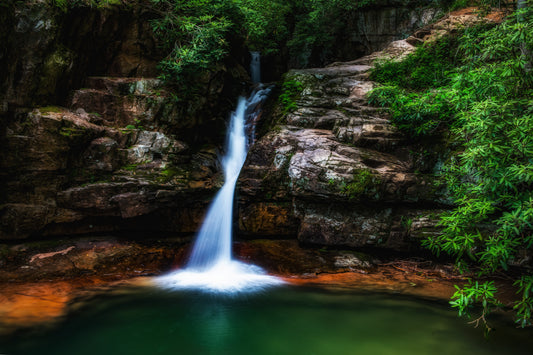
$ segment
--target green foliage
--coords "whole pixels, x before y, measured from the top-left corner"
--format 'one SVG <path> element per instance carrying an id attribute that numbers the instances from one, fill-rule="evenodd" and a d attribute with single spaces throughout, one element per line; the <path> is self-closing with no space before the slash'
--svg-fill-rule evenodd
<path id="1" fill-rule="evenodd" d="M 293 80 L 288 80 L 283 82 L 282 87 L 281 93 L 279 97 L 279 101 L 283 108 L 284 113 L 288 113 L 297 109 L 297 105 L 295 101 L 300 95 L 303 89 L 303 85 L 301 82 Z"/>
<path id="2" fill-rule="evenodd" d="M 446 36 L 436 41 L 425 44 L 417 48 L 415 52 L 401 61 L 395 61 L 389 60 L 376 63 L 375 67 L 371 73 L 370 79 L 382 83 L 389 85 L 393 85 L 408 89 L 418 90 L 442 86 L 448 84 L 450 80 L 450 71 L 456 67 L 458 62 L 455 56 L 458 46 L 458 40 L 457 36 Z"/>
<path id="3" fill-rule="evenodd" d="M 271 0 L 267 1 L 263 0 L 234 0 L 240 10 L 244 20 L 244 24 L 246 43 L 251 50 L 259 51 L 266 55 L 279 52 L 281 45 L 287 41 L 289 34 L 289 27 L 288 18 L 292 13 L 291 1 Z"/>
<path id="4" fill-rule="evenodd" d="M 479 14 L 484 15 L 488 14 L 492 9 L 497 8 L 501 8 L 513 6 L 513 2 L 507 2 L 499 0 L 440 0 L 439 3 L 441 8 L 449 12 L 473 6 L 476 7 Z"/>
<path id="5" fill-rule="evenodd" d="M 314 0 L 310 1 L 300 0 L 292 0 L 293 12 L 296 19 L 294 26 L 294 31 L 287 45 L 293 58 L 297 58 L 300 65 L 306 67 L 313 50 L 322 52 L 325 56 L 334 49 L 335 39 L 345 32 L 347 23 L 355 11 L 360 8 L 372 3 L 376 0 Z"/>
<path id="6" fill-rule="evenodd" d="M 381 183 L 380 179 L 369 171 L 361 169 L 363 170 L 355 170 L 353 177 L 353 181 L 349 183 L 342 182 L 340 186 L 341 191 L 343 195 L 347 196 L 349 200 L 355 199 L 365 195 L 376 192 L 376 187 Z"/>
<path id="7" fill-rule="evenodd" d="M 68 127 L 61 127 L 60 131 L 59 129 L 59 134 L 65 137 L 74 138 L 83 136 L 85 132 L 83 129 Z"/>
<path id="8" fill-rule="evenodd" d="M 151 22 L 154 33 L 160 41 L 161 45 L 169 54 L 160 62 L 161 78 L 168 84 L 180 88 L 179 92 L 185 94 L 195 92 L 194 88 L 201 76 L 215 69 L 217 64 L 224 59 L 228 52 L 227 33 L 234 24 L 226 17 L 233 14 L 234 7 L 231 2 L 220 0 L 207 1 L 203 0 L 188 1 L 184 0 L 151 0 L 154 7 L 162 16 Z"/>
<path id="9" fill-rule="evenodd" d="M 287 39 L 288 33 L 286 18 L 289 14 L 291 7 L 281 0 L 272 0 L 266 1 L 254 0 L 151 0 L 152 6 L 161 16 L 151 22 L 153 30 L 161 45 L 168 54 L 160 63 L 161 77 L 166 83 L 174 87 L 180 96 L 186 98 L 198 94 L 199 90 L 209 79 L 210 75 L 220 69 L 230 51 L 230 38 L 242 38 L 249 48 L 267 54 L 276 53 Z"/>
<path id="10" fill-rule="evenodd" d="M 109 6 L 122 4 L 124 2 L 121 0 L 48 0 L 51 4 L 65 11 L 71 8 L 80 7 L 95 7 L 100 8 L 109 7 Z"/>
<path id="11" fill-rule="evenodd" d="M 250 49 L 259 51 L 266 55 L 277 53 L 283 48 L 288 47 L 292 56 L 300 58 L 301 65 L 305 66 L 313 49 L 326 53 L 333 49 L 335 37 L 344 32 L 346 25 L 354 11 L 373 2 L 373 0 L 234 0 L 150 0 L 153 9 L 160 15 L 151 22 L 154 33 L 168 54 L 160 65 L 162 79 L 186 96 L 195 93 L 194 85 L 201 85 L 202 79 L 208 80 L 209 74 L 216 71 L 229 54 L 230 39 L 241 39 Z"/>
<path id="12" fill-rule="evenodd" d="M 441 220 L 442 234 L 424 241 L 424 245 L 436 253 L 444 253 L 454 257 L 460 270 L 474 269 L 481 278 L 489 276 L 523 262 L 519 255 L 533 248 L 533 73 L 531 69 L 531 57 L 527 55 L 533 48 L 533 12 L 530 6 L 519 14 L 513 14 L 498 26 L 480 25 L 462 30 L 460 36 L 441 48 L 449 48 L 450 59 L 445 57 L 446 50 L 433 50 L 437 64 L 423 60 L 431 49 L 426 46 L 419 49 L 402 63 L 381 63 L 371 75 L 387 85 L 375 90 L 369 97 L 373 104 L 390 107 L 393 120 L 402 130 L 415 135 L 434 134 L 442 128 L 448 128 L 455 146 L 460 148 L 452 154 L 441 173 L 456 204 L 453 210 L 443 215 Z M 451 304 L 463 315 L 473 303 L 482 303 L 482 315 L 475 322 L 486 321 L 485 316 L 498 304 L 496 297 L 497 289 L 492 282 L 480 283 L 476 281 L 458 289 Z M 520 274 L 516 285 L 522 297 L 514 306 L 520 326 L 530 325 L 533 302 L 530 296 L 533 279 L 526 269 L 517 269 Z"/>
<path id="13" fill-rule="evenodd" d="M 400 222 L 401 226 L 409 233 L 411 230 L 413 222 L 413 219 L 408 217 L 402 216 Z"/>
<path id="14" fill-rule="evenodd" d="M 452 107 L 454 98 L 453 92 L 441 90 L 431 90 L 421 93 L 411 93 L 397 86 L 382 86 L 373 90 L 368 97 L 370 103 L 377 106 L 385 106 L 389 107 L 392 117 L 392 121 L 398 128 L 412 136 L 421 136 L 433 134 L 443 125 L 447 125 L 453 117 Z"/>
<path id="15" fill-rule="evenodd" d="M 470 317 L 472 308 L 477 304 L 481 305 L 481 313 L 479 317 L 472 322 L 478 326 L 481 321 L 485 328 L 486 334 L 492 329 L 487 325 L 486 316 L 492 312 L 494 308 L 502 306 L 502 303 L 495 296 L 497 289 L 493 281 L 488 281 L 481 283 L 470 280 L 464 287 L 455 286 L 456 290 L 450 302 L 451 306 L 457 308 L 460 316 L 464 315 Z"/>
<path id="16" fill-rule="evenodd" d="M 456 10 L 470 6 L 471 1 L 469 0 L 456 0 L 450 5 L 449 10 L 449 11 L 453 11 Z"/>
<path id="17" fill-rule="evenodd" d="M 157 180 L 162 183 L 167 183 L 175 179 L 177 180 L 174 182 L 179 182 L 183 183 L 187 181 L 183 179 L 183 172 L 178 169 L 174 167 L 167 167 L 167 168 L 163 170 L 160 172 L 160 176 Z"/>
<path id="18" fill-rule="evenodd" d="M 519 287 L 518 293 L 520 293 L 522 297 L 515 305 L 514 308 L 517 313 L 517 322 L 521 327 L 530 326 L 532 325 L 533 299 L 531 296 L 531 292 L 533 288 L 533 276 L 529 275 L 523 275 L 520 279 L 515 282 L 515 285 Z"/>
<path id="19" fill-rule="evenodd" d="M 412 136 L 430 135 L 450 123 L 453 117 L 453 108 L 455 104 L 455 91 L 440 89 L 450 83 L 452 79 L 451 73 L 458 64 L 458 60 L 454 54 L 458 49 L 458 38 L 454 36 L 449 36 L 422 46 L 402 61 L 388 61 L 378 62 L 371 73 L 371 79 L 386 85 L 377 88 L 370 93 L 369 102 L 374 105 L 391 107 L 392 121 L 402 130 Z"/>
<path id="20" fill-rule="evenodd" d="M 130 171 L 134 171 L 138 169 L 139 164 L 129 164 L 124 166 L 120 169 L 123 170 Z"/>
<path id="21" fill-rule="evenodd" d="M 41 107 L 37 109 L 43 114 L 52 113 L 60 113 L 64 111 L 64 109 L 58 106 L 48 106 L 44 107 Z"/>

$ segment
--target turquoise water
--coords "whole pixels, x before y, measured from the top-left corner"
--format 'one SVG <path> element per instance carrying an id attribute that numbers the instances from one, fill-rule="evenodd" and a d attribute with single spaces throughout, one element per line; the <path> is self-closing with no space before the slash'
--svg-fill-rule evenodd
<path id="1" fill-rule="evenodd" d="M 486 340 L 480 330 L 468 325 L 445 305 L 392 295 L 343 293 L 285 286 L 259 294 L 225 297 L 188 292 L 171 292 L 149 287 L 118 289 L 72 304 L 70 312 L 62 322 L 45 330 L 28 330 L 0 339 L 0 354 L 70 354 L 144 354 L 409 354 L 530 354 L 533 347 L 532 331 L 501 326 Z"/>

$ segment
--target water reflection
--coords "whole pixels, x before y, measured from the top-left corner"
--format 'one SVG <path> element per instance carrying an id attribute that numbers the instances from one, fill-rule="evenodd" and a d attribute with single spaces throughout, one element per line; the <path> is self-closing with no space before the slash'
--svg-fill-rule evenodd
<path id="1" fill-rule="evenodd" d="M 435 354 L 503 354 L 511 351 L 515 354 L 529 354 L 533 341 L 528 330 L 522 331 L 501 325 L 487 341 L 480 330 L 472 328 L 445 305 L 402 297 L 374 293 L 332 292 L 307 288 L 283 287 L 260 294 L 228 297 L 192 292 L 163 292 L 150 287 L 130 288 L 118 292 L 110 292 L 80 302 L 57 327 L 29 335 L 22 333 L 0 339 L 0 353 L 19 354 L 204 354 Z"/>

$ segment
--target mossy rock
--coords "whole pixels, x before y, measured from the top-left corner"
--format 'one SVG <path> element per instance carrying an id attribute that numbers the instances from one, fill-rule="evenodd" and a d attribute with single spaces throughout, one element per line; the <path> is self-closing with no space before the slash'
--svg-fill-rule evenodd
<path id="1" fill-rule="evenodd" d="M 39 112 L 41 112 L 41 114 L 58 113 L 60 113 L 64 111 L 65 109 L 61 107 L 57 106 L 44 106 L 46 107 L 42 107 L 38 108 Z"/>
<path id="2" fill-rule="evenodd" d="M 86 130 L 78 128 L 68 127 L 62 127 L 60 130 L 59 134 L 65 137 L 73 138 L 82 137 L 86 132 Z"/>
<path id="3" fill-rule="evenodd" d="M 69 70 L 72 66 L 74 59 L 74 54 L 64 46 L 58 46 L 55 51 L 50 54 L 44 61 L 38 87 L 37 94 L 39 96 L 47 97 L 55 94 L 59 82 Z"/>
<path id="4" fill-rule="evenodd" d="M 353 175 L 353 180 L 347 183 L 343 181 L 339 184 L 340 192 L 350 200 L 358 199 L 362 197 L 370 197 L 378 193 L 380 187 L 382 182 L 379 176 L 374 174 L 369 170 L 365 169 L 361 169 L 355 171 Z"/>

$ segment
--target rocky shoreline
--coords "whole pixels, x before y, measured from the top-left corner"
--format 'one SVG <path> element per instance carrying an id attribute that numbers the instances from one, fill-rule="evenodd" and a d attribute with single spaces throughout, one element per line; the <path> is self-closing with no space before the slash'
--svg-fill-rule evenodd
<path id="1" fill-rule="evenodd" d="M 52 325 L 68 313 L 73 305 L 85 298 L 127 287 L 154 287 L 153 278 L 183 265 L 189 248 L 180 241 L 159 243 L 155 242 L 150 246 L 107 237 L 103 239 L 87 238 L 68 242 L 62 241 L 53 246 L 36 248 L 32 243 L 10 246 L 13 259 L 9 260 L 9 268 L 4 265 L 0 280 L 0 332 L 7 333 L 23 329 Z M 455 273 L 451 264 L 439 264 L 418 259 L 395 259 L 379 260 L 368 255 L 348 250 L 342 251 L 300 247 L 295 240 L 258 240 L 235 242 L 234 251 L 238 259 L 259 265 L 270 273 L 283 279 L 287 284 L 297 287 L 314 287 L 343 292 L 363 292 L 386 293 L 417 297 L 442 302 L 447 301 L 454 291 L 453 285 L 464 282 L 464 278 Z"/>

